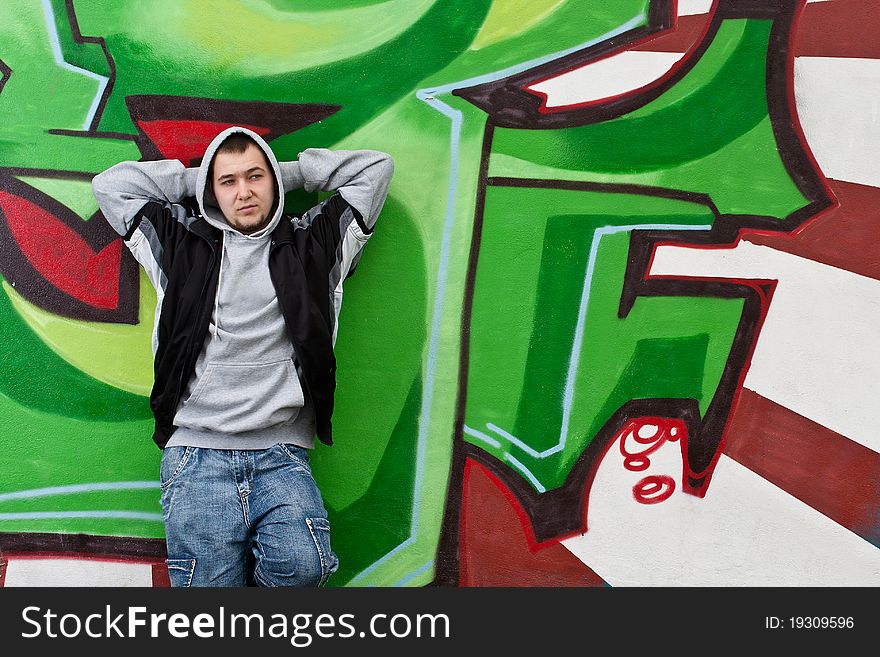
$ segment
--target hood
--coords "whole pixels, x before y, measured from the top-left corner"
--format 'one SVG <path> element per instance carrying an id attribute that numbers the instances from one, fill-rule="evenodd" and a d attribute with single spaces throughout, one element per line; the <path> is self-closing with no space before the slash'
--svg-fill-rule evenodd
<path id="1" fill-rule="evenodd" d="M 246 128 L 235 126 L 226 129 L 216 136 L 207 148 L 198 172 L 196 187 L 196 196 L 201 213 L 208 223 L 222 230 L 239 233 L 227 223 L 217 203 L 208 180 L 208 169 L 216 154 L 217 149 L 226 138 L 235 133 L 242 133 L 252 138 L 263 151 L 273 172 L 276 191 L 276 199 L 269 222 L 265 227 L 247 236 L 251 238 L 257 238 L 267 235 L 275 228 L 283 212 L 284 196 L 280 166 L 271 148 L 258 134 Z"/>

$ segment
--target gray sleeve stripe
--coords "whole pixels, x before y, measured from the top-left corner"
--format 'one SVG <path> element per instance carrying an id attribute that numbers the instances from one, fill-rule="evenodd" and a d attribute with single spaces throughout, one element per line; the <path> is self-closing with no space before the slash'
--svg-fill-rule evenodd
<path id="1" fill-rule="evenodd" d="M 148 222 L 142 222 L 143 232 L 149 243 L 151 252 L 156 263 L 159 273 L 159 281 L 162 292 L 167 288 L 167 277 L 161 265 L 164 253 L 165 252 L 153 225 Z"/>
<path id="2" fill-rule="evenodd" d="M 339 220 L 341 238 L 337 246 L 335 256 L 335 262 L 330 274 L 330 285 L 331 295 L 343 277 L 342 273 L 342 267 L 344 260 L 343 250 L 345 239 L 348 229 L 355 217 L 350 207 L 344 211 Z"/>
<path id="3" fill-rule="evenodd" d="M 333 343 L 335 344 L 338 325 L 338 318 L 341 310 L 343 294 L 343 281 L 352 270 L 359 257 L 366 242 L 366 238 L 361 236 L 356 224 L 349 220 L 348 227 L 338 245 L 336 255 L 336 261 L 330 275 L 329 301 L 331 310 Z"/>
<path id="4" fill-rule="evenodd" d="M 182 224 L 187 230 L 194 221 L 198 218 L 194 215 L 188 212 L 187 208 L 179 204 L 171 204 L 170 210 L 178 222 Z"/>
<path id="5" fill-rule="evenodd" d="M 141 243 L 134 239 L 126 242 L 138 262 L 143 266 L 155 288 L 163 293 L 167 287 L 167 277 L 161 266 L 164 251 L 154 226 L 147 220 L 141 221 L 136 232 L 141 234 Z"/>
<path id="6" fill-rule="evenodd" d="M 341 239 L 337 249 L 337 262 L 341 262 L 341 245 L 349 226 L 355 219 L 354 213 L 351 207 L 347 207 L 340 217 L 339 220 L 339 226 Z"/>

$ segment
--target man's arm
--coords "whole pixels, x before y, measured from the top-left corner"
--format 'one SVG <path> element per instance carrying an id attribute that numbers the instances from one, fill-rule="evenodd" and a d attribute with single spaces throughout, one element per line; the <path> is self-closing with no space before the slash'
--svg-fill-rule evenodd
<path id="1" fill-rule="evenodd" d="M 297 161 L 280 163 L 282 174 L 282 183 L 285 191 L 304 187 L 307 192 L 336 190 L 355 211 L 355 218 L 362 232 L 367 235 L 371 232 L 384 203 L 393 171 L 393 161 L 390 155 L 378 151 L 366 150 L 333 150 L 314 148 L 301 152 Z"/>
<path id="2" fill-rule="evenodd" d="M 195 195 L 198 168 L 186 168 L 176 159 L 144 162 L 125 161 L 116 165 L 95 176 L 92 182 L 93 192 L 106 219 L 115 230 L 126 239 L 130 239 L 144 215 L 142 211 L 147 203 L 157 203 L 176 220 L 182 218 L 186 211 L 176 204 L 186 197 Z M 150 218 L 159 219 L 165 212 L 150 212 Z"/>

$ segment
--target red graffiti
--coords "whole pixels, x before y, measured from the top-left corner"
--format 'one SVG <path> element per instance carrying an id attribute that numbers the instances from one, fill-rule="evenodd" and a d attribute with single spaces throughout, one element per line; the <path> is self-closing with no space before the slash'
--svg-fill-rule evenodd
<path id="1" fill-rule="evenodd" d="M 662 502 L 669 498 L 675 490 L 675 483 L 671 476 L 665 475 L 649 475 L 638 482 L 633 488 L 633 494 L 637 502 L 644 504 L 654 504 Z"/>
<path id="2" fill-rule="evenodd" d="M 619 448 L 624 460 L 624 466 L 628 471 L 639 472 L 646 470 L 652 464 L 649 456 L 667 442 L 674 442 L 685 436 L 686 428 L 681 420 L 657 417 L 643 417 L 628 421 L 619 433 Z M 656 504 L 669 498 L 675 490 L 675 481 L 669 475 L 649 475 L 639 481 L 632 489 L 635 500 L 643 504 Z"/>
<path id="3" fill-rule="evenodd" d="M 168 159 L 178 159 L 186 166 L 190 165 L 193 160 L 201 156 L 214 138 L 225 129 L 236 124 L 225 122 L 192 120 L 161 119 L 148 121 L 144 120 L 138 122 L 138 126 L 156 146 L 164 157 Z M 246 127 L 263 136 L 268 135 L 271 131 L 268 127 L 242 124 L 242 127 Z"/>
<path id="4" fill-rule="evenodd" d="M 38 273 L 53 286 L 74 298 L 98 309 L 115 309 L 119 304 L 119 284 L 122 240 L 114 240 L 101 249 L 96 251 L 75 231 L 50 212 L 25 198 L 0 190 L 0 207 L 10 231 L 22 253 Z"/>

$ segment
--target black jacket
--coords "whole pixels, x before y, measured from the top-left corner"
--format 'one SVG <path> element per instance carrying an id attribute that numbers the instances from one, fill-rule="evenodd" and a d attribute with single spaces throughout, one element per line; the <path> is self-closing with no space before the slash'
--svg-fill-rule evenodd
<path id="1" fill-rule="evenodd" d="M 310 230 L 295 230 L 293 217 L 283 216 L 272 234 L 269 264 L 270 274 L 297 359 L 297 371 L 315 410 L 317 435 L 322 442 L 332 445 L 332 423 L 336 366 L 332 338 L 334 315 L 328 303 L 330 272 L 336 262 L 336 249 L 340 239 L 340 217 L 349 208 L 359 223 L 363 221 L 359 213 L 337 193 L 319 206 L 320 212 L 314 213 Z M 188 199 L 181 203 L 196 219 L 187 225 L 168 216 L 169 210 L 157 203 L 147 203 L 141 211 L 142 218 L 149 221 L 165 244 L 173 244 L 173 253 L 168 253 L 167 283 L 158 326 L 158 344 L 154 368 L 155 380 L 150 399 L 156 423 L 153 439 L 162 448 L 175 430 L 172 423 L 182 395 L 192 375 L 210 321 L 219 273 L 219 255 L 224 234 L 200 217 L 195 199 Z"/>

